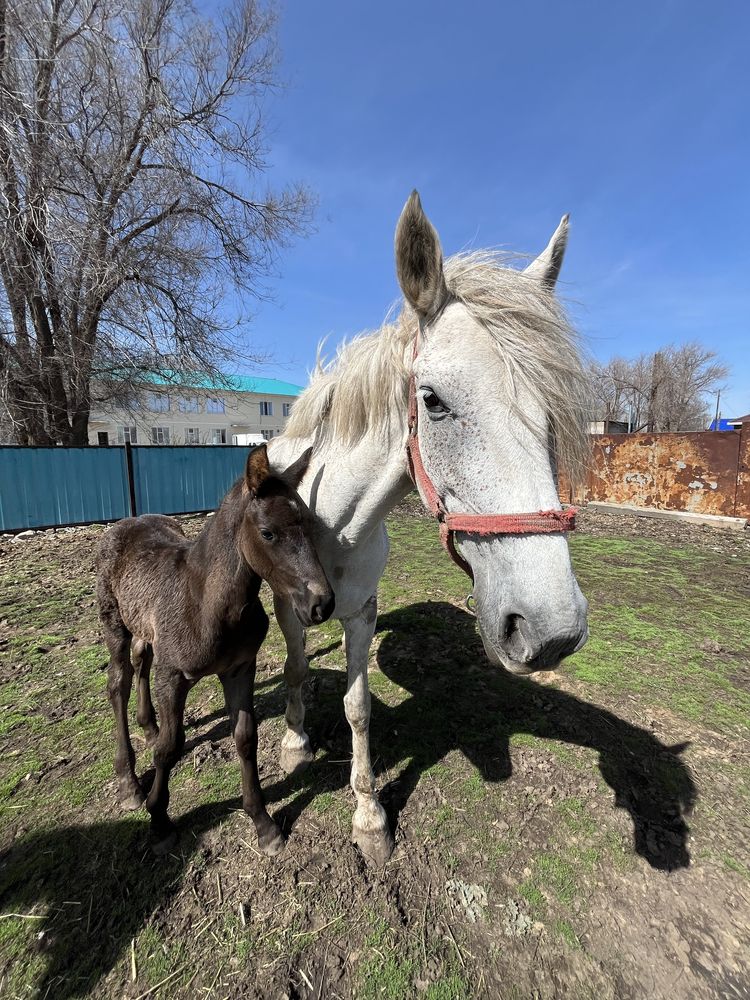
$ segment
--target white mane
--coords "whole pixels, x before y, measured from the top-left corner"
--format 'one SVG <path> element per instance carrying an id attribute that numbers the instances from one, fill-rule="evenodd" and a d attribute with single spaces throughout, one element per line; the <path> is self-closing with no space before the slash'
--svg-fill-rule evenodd
<path id="1" fill-rule="evenodd" d="M 540 281 L 506 265 L 508 257 L 498 252 L 476 251 L 452 256 L 444 262 L 445 278 L 451 297 L 462 302 L 493 339 L 502 363 L 511 404 L 514 408 L 518 387 L 522 385 L 548 416 L 555 456 L 569 477 L 576 479 L 589 460 L 586 424 L 589 414 L 587 385 L 577 338 L 557 300 Z M 310 384 L 295 403 L 285 433 L 286 437 L 331 436 L 353 444 L 369 432 L 387 436 L 403 428 L 408 400 L 408 381 L 411 350 L 417 330 L 417 316 L 405 302 L 397 319 L 341 345 L 334 360 L 325 366 L 319 362 Z M 526 416 L 517 409 L 518 417 L 526 422 Z"/>

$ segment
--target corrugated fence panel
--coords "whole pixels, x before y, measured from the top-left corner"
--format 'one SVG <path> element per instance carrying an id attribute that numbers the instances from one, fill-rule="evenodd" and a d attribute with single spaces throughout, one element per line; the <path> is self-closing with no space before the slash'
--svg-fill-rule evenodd
<path id="1" fill-rule="evenodd" d="M 221 446 L 150 447 L 138 446 L 132 448 L 133 469 L 135 485 L 136 507 L 139 514 L 148 513 L 176 514 L 215 509 L 227 491 L 244 470 L 248 452 L 247 447 Z"/>
<path id="2" fill-rule="evenodd" d="M 0 530 L 14 530 L 119 519 L 129 514 L 128 493 L 124 448 L 48 448 L 0 446 Z"/>

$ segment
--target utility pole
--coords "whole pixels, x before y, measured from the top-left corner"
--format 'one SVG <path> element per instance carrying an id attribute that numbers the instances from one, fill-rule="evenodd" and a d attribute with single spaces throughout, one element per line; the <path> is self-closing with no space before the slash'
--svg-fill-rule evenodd
<path id="1" fill-rule="evenodd" d="M 717 392 L 716 410 L 715 415 L 715 421 L 714 428 L 717 432 L 720 429 L 719 424 L 720 416 L 720 412 L 719 408 L 720 402 L 721 388 Z"/>
<path id="2" fill-rule="evenodd" d="M 656 428 L 656 408 L 657 396 L 661 377 L 662 361 L 662 356 L 661 352 L 655 352 L 652 363 L 651 384 L 649 396 L 647 430 L 652 434 Z"/>

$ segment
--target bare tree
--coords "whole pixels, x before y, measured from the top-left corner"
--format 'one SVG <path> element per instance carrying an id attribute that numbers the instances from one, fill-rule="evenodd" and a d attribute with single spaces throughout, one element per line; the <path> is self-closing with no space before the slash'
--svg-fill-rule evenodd
<path id="1" fill-rule="evenodd" d="M 264 187 L 266 141 L 259 101 L 275 81 L 274 12 L 254 0 L 233 0 L 216 19 L 197 13 L 190 0 L 0 0 L 0 281 L 0 398 L 21 444 L 86 444 L 93 384 L 116 386 L 117 394 L 126 393 L 144 370 L 160 369 L 167 354 L 175 367 L 216 371 L 239 319 L 222 307 L 229 288 L 254 298 L 265 293 L 264 281 L 273 272 L 277 251 L 309 226 L 313 199 L 303 187 L 293 185 L 275 194 Z"/>
<path id="2" fill-rule="evenodd" d="M 708 426 L 710 409 L 707 397 L 722 388 L 729 374 L 729 368 L 718 360 L 715 352 L 705 348 L 696 341 L 678 346 L 671 345 L 663 350 L 663 373 L 657 397 L 656 416 L 659 430 L 667 431 L 678 430 L 703 430 Z"/>
<path id="3" fill-rule="evenodd" d="M 706 429 L 708 409 L 707 395 L 717 392 L 728 376 L 729 368 L 717 359 L 717 354 L 694 341 L 681 345 L 670 345 L 650 354 L 642 354 L 631 361 L 617 356 L 604 363 L 592 364 L 591 381 L 602 419 L 627 421 L 633 430 L 668 431 L 693 431 Z"/>
<path id="4" fill-rule="evenodd" d="M 605 363 L 593 362 L 590 369 L 590 380 L 598 418 L 602 420 L 606 429 L 608 422 L 626 419 L 632 404 L 630 383 L 631 379 L 629 362 L 617 357 Z"/>

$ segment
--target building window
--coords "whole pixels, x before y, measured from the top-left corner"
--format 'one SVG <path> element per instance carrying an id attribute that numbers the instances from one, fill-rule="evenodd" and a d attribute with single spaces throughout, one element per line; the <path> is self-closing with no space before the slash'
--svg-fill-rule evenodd
<path id="1" fill-rule="evenodd" d="M 196 427 L 185 428 L 185 445 L 196 445 L 200 443 L 200 429 Z"/>
<path id="2" fill-rule="evenodd" d="M 101 432 L 101 431 L 97 433 L 97 440 L 98 446 L 107 447 L 109 444 L 109 436 L 108 432 Z"/>
<path id="3" fill-rule="evenodd" d="M 291 403 L 282 403 L 282 413 L 284 417 L 289 417 L 291 410 Z"/>
<path id="4" fill-rule="evenodd" d="M 169 396 L 165 394 L 151 392 L 148 396 L 148 407 L 151 412 L 168 412 L 170 408 Z"/>
<path id="5" fill-rule="evenodd" d="M 206 412 L 209 413 L 221 414 L 225 413 L 225 403 L 223 399 L 219 398 L 208 398 L 206 401 Z"/>
<path id="6" fill-rule="evenodd" d="M 226 444 L 226 429 L 222 428 L 216 428 L 212 430 L 212 437 L 211 441 L 212 445 L 221 445 Z"/>
<path id="7" fill-rule="evenodd" d="M 117 431 L 117 438 L 118 444 L 123 445 L 127 443 L 133 444 L 137 444 L 137 428 L 134 426 L 118 426 Z"/>
<path id="8" fill-rule="evenodd" d="M 179 398 L 178 403 L 180 413 L 195 413 L 199 412 L 199 403 L 197 396 Z"/>
<path id="9" fill-rule="evenodd" d="M 272 430 L 265 430 L 265 429 L 261 431 L 263 438 L 268 441 L 273 438 L 275 432 Z"/>
<path id="10" fill-rule="evenodd" d="M 260 407 L 260 416 L 273 416 L 273 403 L 270 401 L 261 401 L 259 405 Z"/>
<path id="11" fill-rule="evenodd" d="M 152 444 L 157 445 L 168 445 L 170 442 L 169 428 L 167 427 L 156 426 L 151 428 L 151 432 Z"/>

